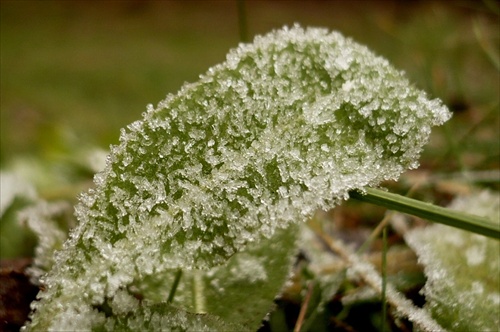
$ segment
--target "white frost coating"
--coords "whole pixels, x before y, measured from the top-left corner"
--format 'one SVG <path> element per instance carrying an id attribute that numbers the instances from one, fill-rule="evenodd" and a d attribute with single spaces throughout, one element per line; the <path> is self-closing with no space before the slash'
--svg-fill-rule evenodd
<path id="1" fill-rule="evenodd" d="M 426 307 L 429 308 L 435 318 L 443 327 L 456 331 L 491 331 L 500 329 L 500 254 L 500 243 L 496 240 L 447 226 L 435 224 L 424 229 L 410 231 L 406 236 L 407 242 L 415 251 L 419 257 L 419 261 L 424 265 L 427 282 L 423 290 L 427 301 Z M 458 197 L 452 203 L 450 207 L 454 209 L 486 217 L 495 222 L 500 222 L 500 194 L 487 191 L 483 191 L 470 196 Z"/>
<path id="2" fill-rule="evenodd" d="M 125 290 L 122 289 L 117 291 L 111 302 L 110 306 L 112 310 L 115 315 L 125 315 L 134 311 L 139 307 L 139 301 L 131 295 Z"/>
<path id="3" fill-rule="evenodd" d="M 57 265 L 46 279 L 48 291 L 41 294 L 43 300 L 36 304 L 33 328 L 65 328 L 58 303 L 61 296 L 68 297 L 66 306 L 83 305 L 76 298 L 83 288 L 88 291 L 87 305 L 98 305 L 134 279 L 172 269 L 206 269 L 219 264 L 254 240 L 272 235 L 275 230 L 305 219 L 319 208 L 329 208 L 348 196 L 348 190 L 376 185 L 383 180 L 396 179 L 405 169 L 417 167 L 417 158 L 428 138 L 430 128 L 449 120 L 450 114 L 439 100 L 429 100 L 424 93 L 411 86 L 402 73 L 391 67 L 385 59 L 375 56 L 368 49 L 337 33 L 321 29 L 304 29 L 294 25 L 256 38 L 252 44 L 242 44 L 227 55 L 226 62 L 212 68 L 195 83 L 184 85 L 176 95 L 169 95 L 155 108 L 148 106 L 143 119 L 133 123 L 121 132 L 120 144 L 113 147 L 104 171 L 95 177 L 96 188 L 83 195 L 76 209 L 79 224 L 57 259 Z"/>
<path id="4" fill-rule="evenodd" d="M 485 258 L 485 255 L 486 247 L 483 243 L 482 245 L 475 245 L 470 247 L 466 249 L 465 254 L 467 265 L 472 267 L 473 266 L 478 265 L 484 262 Z"/>
<path id="5" fill-rule="evenodd" d="M 237 262 L 230 270 L 232 275 L 235 280 L 242 279 L 240 280 L 251 282 L 249 283 L 264 282 L 267 280 L 267 275 L 264 265 L 263 267 L 262 259 L 258 257 L 254 257 L 247 254 L 247 255 L 237 257 Z"/>

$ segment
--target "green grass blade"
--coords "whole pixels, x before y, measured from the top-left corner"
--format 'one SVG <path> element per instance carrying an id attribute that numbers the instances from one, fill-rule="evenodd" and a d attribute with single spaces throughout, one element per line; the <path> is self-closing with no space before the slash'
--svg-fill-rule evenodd
<path id="1" fill-rule="evenodd" d="M 366 195 L 358 191 L 350 191 L 351 198 L 385 207 L 389 209 L 409 214 L 435 222 L 451 226 L 500 240 L 500 224 L 485 218 L 455 211 L 399 195 L 372 188 L 366 188 Z"/>

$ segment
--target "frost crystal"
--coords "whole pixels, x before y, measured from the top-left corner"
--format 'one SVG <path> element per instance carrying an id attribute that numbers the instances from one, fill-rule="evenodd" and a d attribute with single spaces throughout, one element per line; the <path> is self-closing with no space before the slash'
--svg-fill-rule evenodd
<path id="1" fill-rule="evenodd" d="M 419 155 L 432 127 L 448 120 L 450 114 L 439 100 L 429 100 L 423 92 L 414 88 L 400 72 L 362 46 L 338 33 L 316 28 L 305 29 L 295 26 L 271 32 L 229 52 L 225 62 L 210 69 L 195 83 L 184 85 L 177 94 L 168 96 L 154 108 L 149 106 L 142 120 L 133 123 L 121 132 L 120 145 L 112 147 L 105 170 L 95 177 L 96 188 L 81 196 L 77 212 L 79 223 L 57 259 L 57 265 L 46 279 L 48 290 L 41 294 L 42 301 L 37 304 L 33 326 L 48 329 L 64 329 L 58 303 L 64 298 L 69 306 L 98 305 L 134 280 L 172 269 L 206 269 L 219 264 L 254 240 L 272 236 L 275 230 L 305 219 L 319 208 L 329 208 L 348 196 L 349 190 L 378 184 L 382 180 L 395 179 L 406 169 L 416 167 Z M 39 323 L 38 317 L 51 317 L 51 322 Z M 80 296 L 84 289 L 88 297 Z"/>
<path id="2" fill-rule="evenodd" d="M 447 226 L 435 224 L 422 230 L 414 230 L 407 234 L 406 240 L 419 256 L 419 260 L 424 266 L 426 275 L 428 280 L 424 288 L 427 304 L 436 320 L 445 328 L 455 331 L 495 331 L 500 329 L 500 244 L 497 240 L 474 234 Z M 500 194 L 484 191 L 473 196 L 456 198 L 450 207 L 454 209 L 487 217 L 496 223 L 500 223 Z"/>

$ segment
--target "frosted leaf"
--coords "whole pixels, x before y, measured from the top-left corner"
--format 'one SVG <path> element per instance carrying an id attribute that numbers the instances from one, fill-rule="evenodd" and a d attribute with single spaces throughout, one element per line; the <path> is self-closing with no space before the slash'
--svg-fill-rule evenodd
<path id="1" fill-rule="evenodd" d="M 206 283 L 205 290 L 207 307 L 207 311 L 221 317 L 226 321 L 238 323 L 253 331 L 258 330 L 265 315 L 271 311 L 274 299 L 279 293 L 283 285 L 290 274 L 297 253 L 296 238 L 298 234 L 297 227 L 292 226 L 284 230 L 278 230 L 273 237 L 250 245 L 245 251 L 237 254 L 230 258 L 226 265 L 213 268 L 206 275 L 204 279 Z"/>
<path id="2" fill-rule="evenodd" d="M 16 257 L 23 251 L 29 250 L 29 243 L 26 245 L 27 236 L 31 237 L 29 233 L 18 223 L 18 214 L 21 209 L 36 202 L 37 196 L 33 182 L 15 167 L 11 167 L 12 170 L 4 170 L 0 171 L 0 254 L 3 258 Z"/>
<path id="3" fill-rule="evenodd" d="M 134 312 L 139 306 L 139 300 L 134 297 L 127 291 L 121 289 L 116 293 L 111 302 L 110 307 L 114 315 L 125 315 Z"/>
<path id="4" fill-rule="evenodd" d="M 224 265 L 215 267 L 206 271 L 184 271 L 173 300 L 173 305 L 184 308 L 191 312 L 200 312 L 200 303 L 204 312 L 221 317 L 225 321 L 239 324 L 254 332 L 258 329 L 264 317 L 272 308 L 273 300 L 279 293 L 283 285 L 290 274 L 297 252 L 296 240 L 298 235 L 296 224 L 288 228 L 277 231 L 272 237 L 249 245 L 246 249 L 232 256 Z M 167 298 L 174 279 L 175 271 L 170 271 L 161 275 L 151 276 L 144 280 L 138 281 L 132 287 L 134 293 L 139 294 L 147 300 L 153 303 L 162 302 Z"/>
<path id="5" fill-rule="evenodd" d="M 427 281 L 423 291 L 426 297 L 427 306 L 437 321 L 445 328 L 455 331 L 492 331 L 500 329 L 500 254 L 500 241 L 440 224 L 436 224 L 420 230 L 413 230 L 406 235 L 407 242 L 416 252 L 419 257 L 419 261 L 424 265 Z M 486 217 L 500 224 L 500 194 L 487 191 L 483 191 L 472 196 L 457 197 L 452 203 L 450 208 Z"/>
<path id="6" fill-rule="evenodd" d="M 36 196 L 35 188 L 20 177 L 14 173 L 6 171 L 1 171 L 0 174 L 0 217 L 2 217 L 7 209 L 13 202 L 16 196 L 24 197 L 30 200 L 34 200 Z"/>
<path id="7" fill-rule="evenodd" d="M 319 208 L 330 208 L 347 197 L 350 190 L 375 185 L 384 180 L 395 179 L 406 169 L 415 167 L 423 145 L 428 141 L 429 128 L 449 120 L 450 114 L 440 100 L 429 100 L 425 93 L 414 88 L 401 73 L 366 48 L 339 34 L 322 29 L 293 26 L 256 37 L 252 44 L 242 44 L 229 52 L 225 62 L 210 69 L 195 83 L 185 84 L 176 95 L 169 95 L 154 108 L 148 107 L 142 118 L 121 131 L 120 144 L 112 148 L 104 171 L 95 177 L 96 187 L 85 195 L 75 210 L 79 223 L 57 259 L 57 265 L 46 279 L 48 291 L 41 294 L 42 300 L 35 304 L 34 329 L 43 316 L 55 323 L 61 320 L 60 297 L 76 298 L 81 289 L 88 290 L 88 304 L 98 305 L 134 280 L 174 269 L 206 269 L 221 264 L 252 241 L 271 237 L 276 230 L 304 220 Z M 390 133 L 398 138 L 392 142 L 385 139 Z"/>

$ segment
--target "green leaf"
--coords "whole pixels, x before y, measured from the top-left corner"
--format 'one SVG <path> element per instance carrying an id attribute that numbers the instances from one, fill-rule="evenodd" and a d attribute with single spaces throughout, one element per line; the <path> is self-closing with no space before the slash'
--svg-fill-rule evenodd
<path id="1" fill-rule="evenodd" d="M 226 265 L 214 268 L 205 278 L 205 292 L 207 312 L 214 314 L 229 322 L 234 322 L 246 326 L 250 330 L 254 331 L 258 330 L 265 315 L 271 311 L 274 298 L 278 295 L 286 280 L 290 275 L 297 251 L 296 240 L 298 232 L 297 227 L 290 227 L 285 230 L 280 230 L 273 238 L 264 240 L 257 245 L 253 245 L 246 251 L 233 256 Z"/>
<path id="2" fill-rule="evenodd" d="M 278 295 L 286 280 L 290 275 L 297 251 L 296 243 L 298 232 L 296 225 L 292 225 L 286 229 L 277 231 L 272 238 L 263 240 L 252 244 L 245 250 L 234 255 L 224 265 L 218 266 L 206 271 L 183 271 L 181 278 L 172 303 L 193 313 L 206 313 L 220 317 L 226 321 L 237 323 L 253 331 L 258 330 L 265 315 L 271 311 L 274 298 Z M 154 280 L 148 278 L 137 282 L 133 288 L 135 293 L 152 303 L 165 301 L 173 283 L 175 271 L 170 271 Z"/>

